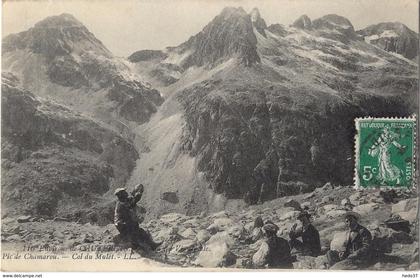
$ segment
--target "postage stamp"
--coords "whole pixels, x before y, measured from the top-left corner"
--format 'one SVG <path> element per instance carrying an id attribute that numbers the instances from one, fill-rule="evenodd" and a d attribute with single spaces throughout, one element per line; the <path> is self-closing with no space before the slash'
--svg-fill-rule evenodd
<path id="1" fill-rule="evenodd" d="M 359 188 L 401 188 L 408 189 L 414 186 L 415 180 L 415 157 L 416 123 L 415 118 L 358 118 L 355 120 L 356 128 L 356 148 L 355 171 L 355 185 Z"/>

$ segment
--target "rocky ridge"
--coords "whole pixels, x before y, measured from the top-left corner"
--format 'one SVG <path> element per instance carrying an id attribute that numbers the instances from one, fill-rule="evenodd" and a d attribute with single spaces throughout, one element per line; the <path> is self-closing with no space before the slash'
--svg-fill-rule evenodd
<path id="1" fill-rule="evenodd" d="M 367 42 L 387 51 L 395 53 L 400 54 L 406 58 L 414 60 L 418 57 L 418 47 L 419 41 L 418 34 L 411 30 L 406 26 L 399 22 L 385 22 L 369 26 L 361 30 L 357 31 Z"/>
<path id="2" fill-rule="evenodd" d="M 21 79 L 23 86 L 37 95 L 43 96 L 65 104 L 80 112 L 87 113 L 112 125 L 119 129 L 124 129 L 120 122 L 130 122 L 145 123 L 163 101 L 158 91 L 143 83 L 139 77 L 133 74 L 130 68 L 124 60 L 114 57 L 110 51 L 81 23 L 70 14 L 63 14 L 44 19 L 28 30 L 17 34 L 11 34 L 3 39 L 2 56 L 2 65 L 4 70 L 13 72 Z"/>
<path id="3" fill-rule="evenodd" d="M 51 219 L 58 216 L 67 218 L 75 221 L 92 221 L 100 224 L 112 222 L 113 210 L 111 203 L 110 210 L 106 210 L 107 202 L 104 194 L 114 187 L 125 183 L 129 177 L 139 156 L 132 143 L 112 130 L 91 119 L 76 113 L 65 107 L 38 97 L 21 87 L 17 77 L 9 73 L 3 73 L 2 80 L 2 190 L 2 216 L 8 216 L 31 213 L 31 215 Z M 101 213 L 96 212 L 100 206 L 104 209 Z"/>

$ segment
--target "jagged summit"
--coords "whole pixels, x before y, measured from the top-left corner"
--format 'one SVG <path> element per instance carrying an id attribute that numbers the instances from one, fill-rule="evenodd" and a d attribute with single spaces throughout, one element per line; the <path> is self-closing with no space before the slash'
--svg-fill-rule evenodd
<path id="1" fill-rule="evenodd" d="M 249 15 L 250 15 L 252 23 L 256 30 L 265 37 L 266 36 L 265 31 L 265 30 L 267 27 L 265 20 L 261 17 L 259 10 L 257 8 L 253 8 Z"/>
<path id="2" fill-rule="evenodd" d="M 373 44 L 385 50 L 390 52 L 394 52 L 400 54 L 409 59 L 413 59 L 417 56 L 419 39 L 417 34 L 402 23 L 398 22 L 384 22 L 382 23 L 371 25 L 356 32 L 360 35 L 363 36 L 366 42 Z"/>
<path id="3" fill-rule="evenodd" d="M 354 31 L 354 28 L 351 22 L 346 18 L 345 17 L 334 14 L 329 14 L 317 19 L 312 22 L 312 26 L 315 28 L 321 28 L 332 29 L 345 30 Z"/>
<path id="4" fill-rule="evenodd" d="M 9 35 L 3 39 L 2 58 L 2 68 L 16 74 L 22 81 L 24 88 L 30 89 L 34 94 L 56 98 L 57 101 L 73 107 L 84 112 L 90 113 L 108 121 L 115 121 L 118 126 L 121 119 L 138 122 L 146 122 L 159 104 L 163 101 L 159 93 L 142 83 L 137 76 L 133 75 L 125 62 L 114 56 L 83 24 L 70 14 L 62 14 L 57 16 L 51 16 L 37 23 L 31 28 L 26 31 Z M 68 95 L 67 90 L 77 90 L 71 93 L 72 101 Z M 52 90 L 48 87 L 53 85 L 56 89 Z M 108 114 L 104 113 L 104 109 L 109 109 Z M 108 92 L 100 94 L 100 90 Z M 86 97 L 90 101 L 83 101 Z M 91 95 L 98 94 L 96 98 Z"/>
<path id="5" fill-rule="evenodd" d="M 65 55 L 73 52 L 80 53 L 84 51 L 92 51 L 100 55 L 108 57 L 113 56 L 110 52 L 83 24 L 70 14 L 64 13 L 64 14 L 49 17 L 37 23 L 31 29 L 15 34 L 11 34 L 3 39 L 3 53 L 17 49 L 29 49 L 33 52 L 43 54 L 48 58 L 52 59 L 57 56 Z"/>
<path id="6" fill-rule="evenodd" d="M 52 28 L 73 27 L 83 27 L 84 25 L 79 21 L 71 14 L 67 13 L 63 13 L 63 14 L 48 17 L 38 22 L 33 26 L 36 28 L 45 28 L 47 27 Z"/>
<path id="7" fill-rule="evenodd" d="M 257 40 L 253 31 L 253 25 L 250 17 L 243 8 L 239 8 L 227 7 L 207 25 L 204 28 L 201 32 L 191 38 L 186 42 L 175 49 L 182 53 L 191 53 L 181 64 L 182 67 L 187 68 L 194 65 L 199 66 L 218 63 L 222 60 L 237 57 L 246 65 L 250 65 L 260 60 L 257 53 L 256 48 Z"/>
<path id="8" fill-rule="evenodd" d="M 296 20 L 295 20 L 291 26 L 296 28 L 305 29 L 311 29 L 312 27 L 312 22 L 310 18 L 306 15 L 302 15 Z"/>

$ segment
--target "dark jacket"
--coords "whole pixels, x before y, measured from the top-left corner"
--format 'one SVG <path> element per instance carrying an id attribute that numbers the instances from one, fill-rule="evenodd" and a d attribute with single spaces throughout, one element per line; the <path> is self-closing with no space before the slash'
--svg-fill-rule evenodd
<path id="1" fill-rule="evenodd" d="M 306 229 L 300 229 L 293 231 L 290 232 L 289 235 L 292 241 L 293 240 L 299 237 L 303 238 L 302 239 L 302 247 L 304 251 L 309 253 L 308 255 L 314 256 L 318 256 L 320 254 L 321 250 L 320 238 L 319 233 L 315 227 L 311 224 L 309 224 Z"/>
<path id="2" fill-rule="evenodd" d="M 131 226 L 131 225 L 135 226 L 138 225 L 137 215 L 135 210 L 137 202 L 141 199 L 142 194 L 135 194 L 132 198 L 132 196 L 128 197 L 126 201 L 122 201 L 118 200 L 116 204 L 114 216 L 114 223 L 116 226 L 127 225 Z"/>
<path id="3" fill-rule="evenodd" d="M 268 267 L 277 268 L 293 268 L 290 251 L 290 247 L 289 246 L 288 241 L 280 237 L 275 236 L 267 239 L 267 243 L 269 247 L 269 251 L 267 257 L 267 261 Z"/>
<path id="4" fill-rule="evenodd" d="M 359 224 L 358 223 L 357 227 L 349 232 L 349 235 L 344 256 L 345 257 L 352 255 L 352 256 L 365 255 L 369 253 L 372 239 L 372 236 L 368 229 L 367 229 Z"/>

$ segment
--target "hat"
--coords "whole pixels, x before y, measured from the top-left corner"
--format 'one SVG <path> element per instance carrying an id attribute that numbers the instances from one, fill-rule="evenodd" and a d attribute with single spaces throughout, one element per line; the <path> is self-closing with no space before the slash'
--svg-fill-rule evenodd
<path id="1" fill-rule="evenodd" d="M 118 188 L 114 191 L 114 195 L 119 195 L 121 192 L 126 191 L 126 188 Z"/>
<path id="2" fill-rule="evenodd" d="M 268 223 L 264 225 L 263 228 L 266 232 L 270 232 L 275 233 L 279 230 L 279 227 L 276 225 L 272 223 Z"/>
<path id="3" fill-rule="evenodd" d="M 357 220 L 359 220 L 361 216 L 361 215 L 353 211 L 347 211 L 344 215 L 344 219 L 346 219 L 350 217 L 352 217 L 356 219 Z"/>

